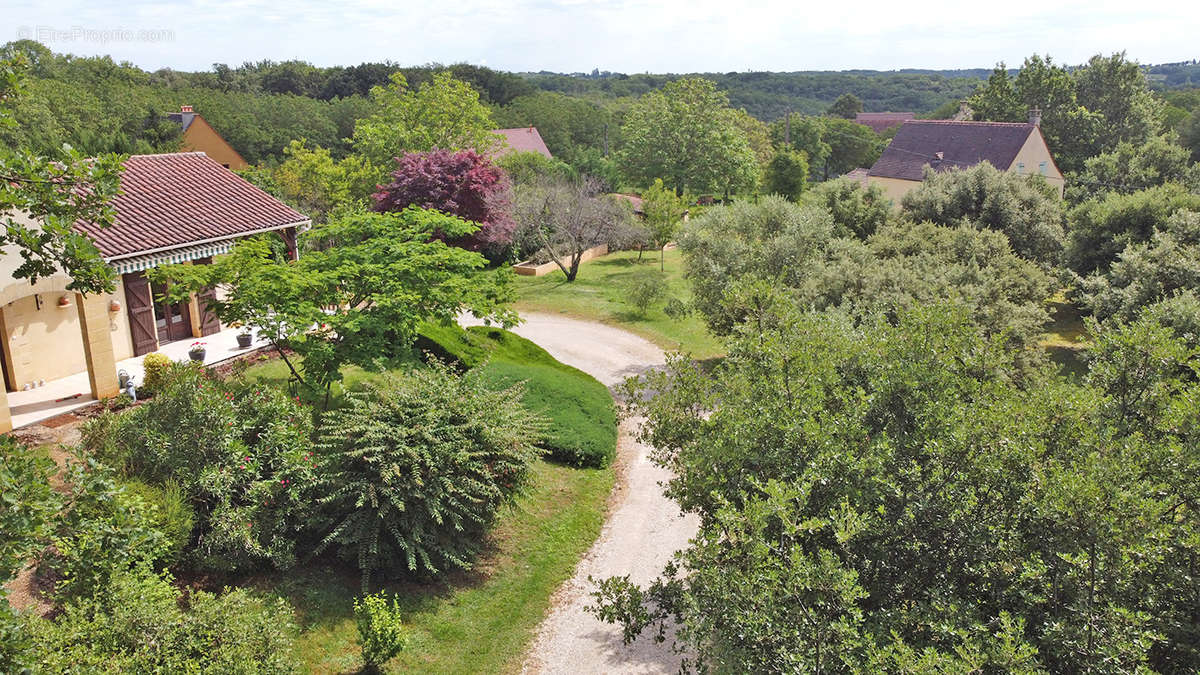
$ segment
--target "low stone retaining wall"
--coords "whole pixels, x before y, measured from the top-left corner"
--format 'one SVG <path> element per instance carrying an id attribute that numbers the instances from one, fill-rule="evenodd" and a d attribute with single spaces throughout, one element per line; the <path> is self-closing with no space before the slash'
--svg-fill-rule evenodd
<path id="1" fill-rule="evenodd" d="M 516 263 L 513 267 L 516 274 L 526 276 L 542 276 L 560 268 L 554 261 L 538 265 L 528 261 Z M 581 262 L 585 262 L 595 258 L 603 256 L 608 253 L 608 245 L 603 245 L 587 249 L 581 256 Z"/>

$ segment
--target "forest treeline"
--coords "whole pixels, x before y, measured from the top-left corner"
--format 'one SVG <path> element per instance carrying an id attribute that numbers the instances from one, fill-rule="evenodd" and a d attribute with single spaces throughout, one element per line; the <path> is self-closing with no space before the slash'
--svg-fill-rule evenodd
<path id="1" fill-rule="evenodd" d="M 161 152 L 178 149 L 180 131 L 163 114 L 191 104 L 252 164 L 279 161 L 291 141 L 301 138 L 340 157 L 348 153 L 355 122 L 374 113 L 370 89 L 388 84 L 391 73 L 401 71 L 410 87 L 418 87 L 443 70 L 475 89 L 499 126 L 537 125 L 553 154 L 586 168 L 620 144 L 618 128 L 634 99 L 686 76 L 671 74 L 626 74 L 595 71 L 589 74 L 509 73 L 470 64 L 405 66 L 390 62 L 321 68 L 301 61 L 264 61 L 233 66 L 217 63 L 208 71 L 146 70 L 105 57 L 81 57 L 56 53 L 33 41 L 16 41 L 0 47 L 0 58 L 22 53 L 30 64 L 26 89 L 13 113 L 18 125 L 0 130 L 0 142 L 52 155 L 67 143 L 84 154 Z M 990 69 L 944 71 L 740 72 L 702 74 L 728 95 L 730 104 L 765 122 L 781 119 L 790 111 L 803 115 L 820 115 L 845 93 L 858 97 L 866 111 L 904 110 L 928 117 L 947 117 L 988 78 Z M 1169 103 L 1169 123 L 1184 125 L 1200 97 L 1192 87 L 1200 80 L 1200 64 L 1188 62 L 1142 67 Z"/>

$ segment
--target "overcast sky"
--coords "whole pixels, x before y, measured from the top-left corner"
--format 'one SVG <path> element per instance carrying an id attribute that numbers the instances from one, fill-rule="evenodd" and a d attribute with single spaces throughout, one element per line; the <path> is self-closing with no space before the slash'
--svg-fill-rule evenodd
<path id="1" fill-rule="evenodd" d="M 1153 2 L 1102 0 L 967 2 L 960 0 L 873 0 L 808 2 L 748 0 L 428 0 L 290 0 L 127 0 L 117 3 L 94 0 L 0 0 L 0 42 L 28 37 L 42 41 L 57 52 L 110 55 L 145 68 L 207 69 L 215 62 L 237 65 L 245 61 L 301 59 L 323 66 L 389 60 L 406 65 L 465 62 L 513 71 L 698 72 L 990 67 L 1000 60 L 1016 66 L 1030 53 L 1049 53 L 1060 63 L 1078 64 L 1094 53 L 1126 50 L 1131 58 L 1147 64 L 1200 58 L 1200 1 L 1160 0 Z"/>

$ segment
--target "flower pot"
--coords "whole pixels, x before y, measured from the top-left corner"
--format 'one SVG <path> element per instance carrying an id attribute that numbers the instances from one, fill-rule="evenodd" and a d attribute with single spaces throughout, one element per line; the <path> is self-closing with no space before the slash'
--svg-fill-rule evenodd
<path id="1" fill-rule="evenodd" d="M 243 334 L 239 334 L 236 336 L 237 342 L 238 347 L 244 349 L 250 347 L 252 340 L 252 335 L 248 333 Z"/>
<path id="2" fill-rule="evenodd" d="M 201 349 L 197 350 L 192 350 L 188 352 L 188 356 L 192 361 L 201 362 L 205 361 L 206 351 L 207 350 Z"/>

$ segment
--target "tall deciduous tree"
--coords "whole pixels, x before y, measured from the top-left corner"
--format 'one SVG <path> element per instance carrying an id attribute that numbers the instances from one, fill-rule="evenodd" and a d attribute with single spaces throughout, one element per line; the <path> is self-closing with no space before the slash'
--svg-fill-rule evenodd
<path id="1" fill-rule="evenodd" d="M 1163 131 L 1163 102 L 1153 95 L 1138 64 L 1127 59 L 1123 51 L 1109 56 L 1095 55 L 1081 68 L 1073 73 L 1078 89 L 1078 102 L 1090 111 L 1102 115 L 1099 132 L 1100 148 L 1108 149 L 1120 142 L 1141 143 Z"/>
<path id="2" fill-rule="evenodd" d="M 479 99 L 478 93 L 467 84 L 454 78 L 447 72 L 438 73 L 429 81 L 413 89 L 409 87 L 403 75 L 398 72 L 393 74 L 389 86 L 372 88 L 371 97 L 377 108 L 377 112 L 355 124 L 353 140 L 354 148 L 378 167 L 388 168 L 390 160 L 407 152 L 418 151 L 471 149 L 484 155 L 499 144 L 499 138 L 491 132 L 495 127 L 489 110 Z"/>
<path id="3" fill-rule="evenodd" d="M 861 100 L 852 93 L 845 93 L 838 97 L 830 107 L 827 112 L 827 116 L 854 120 L 856 117 L 857 113 L 863 112 L 863 105 Z"/>
<path id="4" fill-rule="evenodd" d="M 617 156 L 623 172 L 631 182 L 647 184 L 660 177 L 681 196 L 685 189 L 696 192 L 724 189 L 738 189 L 756 171 L 755 157 L 744 132 L 734 123 L 729 112 L 727 97 L 709 79 L 685 78 L 667 84 L 661 89 L 647 93 L 628 111 L 622 129 L 624 146 Z"/>
<path id="5" fill-rule="evenodd" d="M 593 179 L 586 178 L 576 182 L 546 180 L 530 185 L 518 186 L 514 192 L 514 214 L 520 237 L 537 243 L 542 253 L 556 264 L 570 282 L 577 276 L 583 253 L 591 248 L 605 244 L 617 244 L 633 235 L 632 213 L 617 198 L 603 193 L 598 182 Z"/>
<path id="6" fill-rule="evenodd" d="M 411 206 L 437 210 L 476 223 L 479 229 L 465 237 L 449 240 L 453 244 L 477 251 L 494 251 L 511 243 L 515 225 L 510 213 L 508 193 L 511 184 L 501 169 L 473 150 L 457 151 L 436 150 L 428 152 L 408 153 L 397 159 L 391 182 L 383 186 L 373 195 L 375 211 L 396 212 Z"/>
<path id="7" fill-rule="evenodd" d="M 685 214 L 688 210 L 688 199 L 680 197 L 664 185 L 661 179 L 656 179 L 653 185 L 642 193 L 645 220 L 650 240 L 660 252 L 660 270 L 664 265 L 664 247 L 673 240 Z"/>
<path id="8" fill-rule="evenodd" d="M 107 202 L 118 190 L 122 159 L 117 154 L 88 159 L 67 145 L 54 157 L 39 156 L 31 152 L 0 146 L 0 247 L 9 247 L 7 255 L 20 255 L 22 260 L 12 273 L 13 278 L 35 281 L 63 271 L 72 278 L 69 289 L 87 292 L 111 291 L 114 284 L 113 273 L 89 238 L 73 229 L 76 222 L 89 221 L 104 226 L 112 222 L 116 214 Z M 20 56 L 0 62 L 0 127 L 13 127 L 12 107 L 21 92 L 27 61 Z"/>

